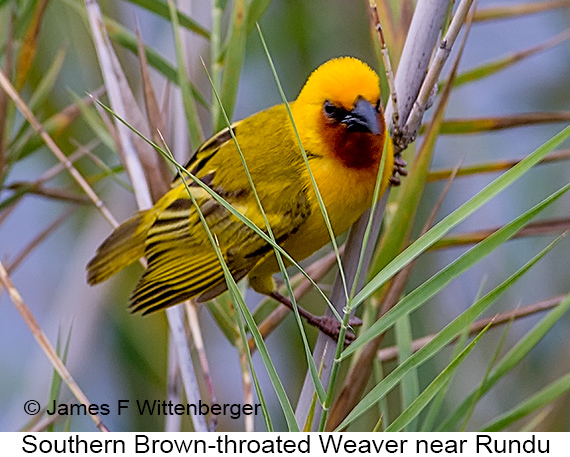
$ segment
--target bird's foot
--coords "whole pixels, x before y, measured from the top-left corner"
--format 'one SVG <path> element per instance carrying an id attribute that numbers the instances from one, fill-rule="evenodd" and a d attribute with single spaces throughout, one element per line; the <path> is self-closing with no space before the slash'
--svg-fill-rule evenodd
<path id="1" fill-rule="evenodd" d="M 307 318 L 307 322 L 316 327 L 322 332 L 337 341 L 340 335 L 341 323 L 335 317 L 329 316 L 314 316 L 313 314 L 312 318 Z M 347 346 L 354 341 L 355 337 L 354 333 L 349 330 L 347 330 L 345 334 L 344 343 Z M 362 320 L 357 317 L 354 317 L 349 320 L 349 326 L 354 327 L 362 325 Z"/>
<path id="2" fill-rule="evenodd" d="M 340 334 L 341 324 L 335 317 L 329 316 L 316 316 L 298 305 L 297 310 L 301 316 L 306 319 L 307 323 L 316 327 L 322 332 L 337 341 Z M 294 309 L 293 305 L 289 299 L 276 291 L 272 291 L 270 296 L 292 310 Z M 351 331 L 347 330 L 345 334 L 344 343 L 346 347 L 355 339 L 355 335 Z M 349 321 L 349 326 L 354 327 L 362 325 L 362 320 L 357 317 L 352 317 Z"/>
<path id="3" fill-rule="evenodd" d="M 406 176 L 408 174 L 405 168 L 407 164 L 403 159 L 400 154 L 395 154 L 394 159 L 393 175 L 389 179 L 392 185 L 396 186 L 400 185 L 400 179 L 398 175 L 402 176 Z"/>

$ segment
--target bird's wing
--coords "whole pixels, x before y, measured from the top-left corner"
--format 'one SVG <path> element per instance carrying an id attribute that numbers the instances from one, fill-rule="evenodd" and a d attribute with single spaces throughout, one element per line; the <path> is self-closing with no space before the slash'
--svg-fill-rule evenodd
<path id="1" fill-rule="evenodd" d="M 192 156 L 186 164 L 184 168 L 190 173 L 196 176 L 204 169 L 208 161 L 227 143 L 233 142 L 232 136 L 230 130 L 231 128 L 235 135 L 236 128 L 242 121 L 234 122 L 230 127 L 225 128 L 204 142 Z M 174 188 L 183 182 L 178 174 L 174 180 L 171 187 Z"/>
<path id="2" fill-rule="evenodd" d="M 131 296 L 131 306 L 137 311 L 149 312 L 179 303 L 197 295 L 215 296 L 226 289 L 222 267 L 188 191 L 195 199 L 234 279 L 240 280 L 262 259 L 273 252 L 272 246 L 241 221 L 206 191 L 191 180 L 187 187 L 182 183 L 168 193 L 168 199 L 163 202 L 157 218 L 147 234 L 145 255 L 148 261 L 148 268 Z M 267 234 L 266 225 L 248 181 L 242 176 L 244 168 L 228 171 L 228 167 L 237 166 L 235 147 L 232 140 L 220 141 L 224 134 L 218 134 L 218 140 L 209 142 L 209 147 L 201 149 L 190 164 L 193 173 L 225 200 Z M 305 190 L 291 173 L 281 182 L 271 182 L 276 178 L 252 171 L 253 179 L 275 239 L 280 243 L 297 230 L 310 213 L 310 207 Z M 251 155 L 250 146 L 244 142 L 243 153 Z M 276 189 L 286 192 L 279 198 L 275 198 Z M 235 130 L 239 143 L 240 139 L 240 125 Z M 270 149 L 272 145 L 265 142 L 264 147 Z M 277 143 L 283 147 L 282 139 Z"/>

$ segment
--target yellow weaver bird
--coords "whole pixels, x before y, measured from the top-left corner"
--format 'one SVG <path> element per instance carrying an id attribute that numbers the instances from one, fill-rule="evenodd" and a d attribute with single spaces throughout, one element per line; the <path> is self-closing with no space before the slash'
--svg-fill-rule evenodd
<path id="1" fill-rule="evenodd" d="M 290 108 L 313 175 L 325 205 L 335 236 L 345 232 L 371 204 L 387 132 L 380 101 L 379 78 L 369 66 L 353 57 L 331 59 L 313 72 Z M 214 298 L 227 289 L 222 267 L 183 182 L 177 178 L 170 189 L 151 209 L 138 212 L 118 227 L 101 245 L 87 267 L 89 284 L 97 284 L 144 256 L 148 260 L 147 268 L 131 296 L 131 306 L 134 311 L 152 312 L 195 298 L 199 303 Z M 331 241 L 286 107 L 279 104 L 231 125 L 276 240 L 296 261 L 300 261 Z M 291 301 L 277 292 L 272 275 L 279 271 L 273 247 L 228 211 L 207 192 L 187 177 L 189 188 L 215 237 L 229 269 L 236 282 L 247 275 L 250 285 L 255 291 L 272 297 L 292 308 Z M 195 154 L 186 168 L 267 234 L 266 226 L 229 129 L 225 129 L 204 143 Z M 405 174 L 405 163 L 395 158 L 390 141 L 382 178 L 382 192 L 392 180 L 398 183 L 397 173 Z M 339 324 L 335 319 L 315 316 L 299 309 L 308 322 L 335 338 L 338 334 Z"/>

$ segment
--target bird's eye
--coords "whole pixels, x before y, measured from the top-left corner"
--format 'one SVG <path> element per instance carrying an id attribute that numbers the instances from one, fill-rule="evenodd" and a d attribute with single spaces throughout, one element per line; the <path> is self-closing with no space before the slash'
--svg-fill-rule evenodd
<path id="1" fill-rule="evenodd" d="M 323 107 L 324 113 L 330 118 L 334 118 L 335 116 L 338 112 L 338 108 L 332 103 L 327 100 L 324 104 Z"/>
<path id="2" fill-rule="evenodd" d="M 381 102 L 380 99 L 378 99 L 375 107 L 376 111 L 380 113 L 382 108 L 381 106 Z"/>

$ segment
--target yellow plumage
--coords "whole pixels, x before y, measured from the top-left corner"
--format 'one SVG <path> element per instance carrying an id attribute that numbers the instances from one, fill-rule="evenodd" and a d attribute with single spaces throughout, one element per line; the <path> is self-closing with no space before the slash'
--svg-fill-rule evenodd
<path id="1" fill-rule="evenodd" d="M 308 155 L 310 167 L 324 201 L 335 235 L 339 235 L 351 226 L 371 203 L 386 134 L 386 127 L 380 106 L 378 77 L 367 65 L 354 58 L 339 58 L 327 62 L 313 72 L 291 109 L 303 145 Z M 94 284 L 105 280 L 122 268 L 144 256 L 149 263 L 131 298 L 133 309 L 149 312 L 179 303 L 194 296 L 200 301 L 215 297 L 226 289 L 223 271 L 183 183 L 178 178 L 170 189 L 151 209 L 137 213 L 121 225 L 105 240 L 88 266 L 88 282 Z M 331 241 L 285 105 L 279 105 L 250 116 L 232 126 L 275 237 L 284 249 L 298 262 Z M 264 294 L 272 294 L 274 287 L 272 276 L 278 269 L 272 247 L 228 211 L 199 186 L 188 179 L 189 187 L 219 245 L 230 270 L 236 281 L 248 275 L 251 287 Z M 263 230 L 265 225 L 233 141 L 227 129 L 207 141 L 195 154 L 186 168 Z M 382 179 L 382 191 L 386 188 L 393 171 L 393 153 L 390 146 Z"/>

